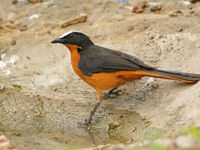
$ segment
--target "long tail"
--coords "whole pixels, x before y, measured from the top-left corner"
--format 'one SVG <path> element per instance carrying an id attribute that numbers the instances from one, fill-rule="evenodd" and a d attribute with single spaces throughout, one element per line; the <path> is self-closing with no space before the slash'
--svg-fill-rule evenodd
<path id="1" fill-rule="evenodd" d="M 167 79 L 176 80 L 188 83 L 195 83 L 199 81 L 200 79 L 200 74 L 185 73 L 181 72 L 167 71 L 163 70 L 151 69 L 145 69 L 144 72 L 145 72 L 144 74 L 145 76 L 149 76 L 158 78 L 162 78 Z"/>

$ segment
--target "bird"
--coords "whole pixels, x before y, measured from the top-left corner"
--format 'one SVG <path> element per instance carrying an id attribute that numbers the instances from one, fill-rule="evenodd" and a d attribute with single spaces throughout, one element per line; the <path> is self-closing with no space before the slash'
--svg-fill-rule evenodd
<path id="1" fill-rule="evenodd" d="M 85 122 L 81 124 L 84 125 L 89 126 L 91 123 L 94 115 L 97 109 L 100 105 L 104 99 L 108 98 L 110 94 L 115 93 L 114 91 L 119 87 L 123 85 L 128 82 L 136 80 L 146 76 L 174 80 L 181 81 L 186 83 L 190 83 L 194 84 L 200 80 L 200 74 L 197 74 L 180 72 L 161 70 L 146 64 L 138 58 L 129 54 L 99 46 L 94 44 L 88 35 L 82 32 L 78 31 L 70 31 L 63 34 L 58 38 L 50 42 L 53 43 L 57 43 L 65 45 L 69 50 L 71 54 L 71 62 L 74 72 L 82 79 L 88 84 L 96 90 L 98 101 L 93 109 L 90 113 L 89 117 L 85 119 Z M 107 94 L 103 95 L 103 90 L 110 90 Z"/>

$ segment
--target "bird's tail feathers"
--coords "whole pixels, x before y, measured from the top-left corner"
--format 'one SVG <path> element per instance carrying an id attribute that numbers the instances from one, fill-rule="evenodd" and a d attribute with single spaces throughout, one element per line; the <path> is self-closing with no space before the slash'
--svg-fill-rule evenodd
<path id="1" fill-rule="evenodd" d="M 159 78 L 169 79 L 172 80 L 176 80 L 188 83 L 195 83 L 199 81 L 200 79 L 200 74 L 185 73 L 181 72 L 169 71 L 162 70 L 152 69 L 146 69 L 148 70 L 144 70 L 145 74 L 144 72 L 145 76 L 149 76 Z"/>

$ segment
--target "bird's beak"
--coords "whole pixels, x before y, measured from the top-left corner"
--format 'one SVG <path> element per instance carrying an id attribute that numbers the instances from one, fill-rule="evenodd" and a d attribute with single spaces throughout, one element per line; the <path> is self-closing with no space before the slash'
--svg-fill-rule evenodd
<path id="1" fill-rule="evenodd" d="M 58 38 L 50 42 L 53 43 L 62 43 L 63 45 L 64 41 L 63 39 Z"/>

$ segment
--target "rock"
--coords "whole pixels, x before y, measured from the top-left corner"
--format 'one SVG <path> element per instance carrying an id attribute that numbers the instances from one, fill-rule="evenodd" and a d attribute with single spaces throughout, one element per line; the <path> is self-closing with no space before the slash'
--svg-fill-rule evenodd
<path id="1" fill-rule="evenodd" d="M 200 147 L 200 143 L 198 139 L 196 139 L 193 137 L 189 135 L 183 135 L 178 137 L 177 137 L 175 141 L 176 146 L 182 148 L 189 148 L 196 147 Z"/>
<path id="2" fill-rule="evenodd" d="M 0 85 L 0 92 L 4 91 L 5 88 L 4 85 Z"/>
<path id="3" fill-rule="evenodd" d="M 39 14 L 34 14 L 29 17 L 30 20 L 34 19 L 38 19 L 39 18 Z"/>
<path id="4" fill-rule="evenodd" d="M 157 5 L 150 8 L 152 9 L 150 9 L 152 12 L 156 12 L 161 10 L 163 6 L 161 5 Z"/>
<path id="5" fill-rule="evenodd" d="M 132 12 L 135 13 L 143 13 L 145 8 L 148 7 L 148 2 L 146 1 L 141 1 L 143 2 L 139 2 L 133 7 Z"/>
<path id="6" fill-rule="evenodd" d="M 175 17 L 179 16 L 183 14 L 181 10 L 175 10 L 177 11 L 172 11 L 169 13 L 169 17 Z"/>
<path id="7" fill-rule="evenodd" d="M 8 139 L 3 135 L 1 135 L 0 138 L 0 150 L 14 150 L 15 149 Z"/>
<path id="8" fill-rule="evenodd" d="M 115 130 L 122 125 L 121 124 L 121 123 L 117 121 L 115 121 L 113 122 L 108 124 L 106 128 L 106 129 L 108 132 L 114 130 Z"/>
<path id="9" fill-rule="evenodd" d="M 143 13 L 144 11 L 144 9 L 141 9 L 136 6 L 134 8 L 133 6 L 132 12 L 135 13 Z"/>
<path id="10" fill-rule="evenodd" d="M 177 28 L 179 29 L 176 31 L 181 32 L 185 29 L 181 28 Z"/>
<path id="11" fill-rule="evenodd" d="M 26 31 L 27 29 L 27 25 L 24 25 L 18 30 L 22 31 Z"/>
<path id="12" fill-rule="evenodd" d="M 42 0 L 27 0 L 31 3 L 38 3 L 44 1 Z"/>
<path id="13" fill-rule="evenodd" d="M 18 0 L 12 0 L 11 4 L 12 3 L 13 4 L 17 4 L 18 2 Z"/>
<path id="14" fill-rule="evenodd" d="M 81 14 L 80 16 L 73 18 L 72 18 L 68 20 L 66 20 L 60 23 L 61 28 L 64 28 L 68 26 L 76 24 L 85 22 L 87 18 L 87 15 L 85 14 Z"/>
<path id="15" fill-rule="evenodd" d="M 128 31 L 132 31 L 134 28 L 134 26 L 133 25 L 129 25 L 128 30 Z"/>
<path id="16" fill-rule="evenodd" d="M 191 3 L 195 3 L 200 2 L 200 0 L 190 0 Z"/>
<path id="17" fill-rule="evenodd" d="M 16 40 L 13 40 L 9 43 L 12 45 L 16 45 Z"/>
<path id="18" fill-rule="evenodd" d="M 195 12 L 196 11 L 192 10 L 188 13 L 193 14 L 195 14 Z"/>

